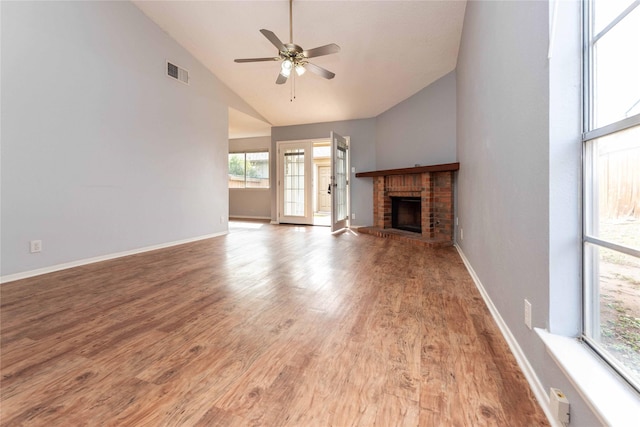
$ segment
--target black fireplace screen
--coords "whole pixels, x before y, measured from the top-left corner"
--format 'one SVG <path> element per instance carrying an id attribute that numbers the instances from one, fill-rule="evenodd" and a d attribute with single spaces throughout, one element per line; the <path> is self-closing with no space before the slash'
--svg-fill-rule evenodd
<path id="1" fill-rule="evenodd" d="M 391 197 L 392 205 L 392 210 L 391 214 L 392 218 L 392 227 L 398 229 L 413 232 L 420 233 L 422 232 L 421 209 L 421 197 Z"/>

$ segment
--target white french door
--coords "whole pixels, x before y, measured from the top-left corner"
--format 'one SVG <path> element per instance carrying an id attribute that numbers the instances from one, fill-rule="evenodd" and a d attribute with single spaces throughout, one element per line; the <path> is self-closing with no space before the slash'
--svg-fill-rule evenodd
<path id="1" fill-rule="evenodd" d="M 313 224 L 313 209 L 312 205 L 313 183 L 313 171 L 312 167 L 313 155 L 313 141 L 300 141 L 298 142 L 278 142 L 278 222 L 296 224 Z"/>
<path id="2" fill-rule="evenodd" d="M 331 202 L 332 208 L 331 231 L 334 232 L 347 227 L 349 215 L 349 206 L 348 197 L 349 193 L 348 154 L 348 144 L 346 139 L 334 132 L 331 132 L 331 163 L 332 181 Z"/>

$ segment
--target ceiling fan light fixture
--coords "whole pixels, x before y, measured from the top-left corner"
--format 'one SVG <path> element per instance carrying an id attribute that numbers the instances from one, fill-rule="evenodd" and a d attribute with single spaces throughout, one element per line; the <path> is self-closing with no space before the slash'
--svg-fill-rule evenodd
<path id="1" fill-rule="evenodd" d="M 306 70 L 302 64 L 296 64 L 295 66 L 295 70 L 298 76 L 302 76 L 306 71 Z"/>
<path id="2" fill-rule="evenodd" d="M 287 59 L 282 62 L 281 69 L 281 74 L 286 77 L 289 77 L 291 73 L 292 67 L 293 69 L 293 64 L 291 60 Z"/>

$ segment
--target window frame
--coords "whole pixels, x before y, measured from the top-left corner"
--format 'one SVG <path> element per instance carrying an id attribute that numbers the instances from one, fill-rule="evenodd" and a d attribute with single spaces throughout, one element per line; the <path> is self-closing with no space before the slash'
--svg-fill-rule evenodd
<path id="1" fill-rule="evenodd" d="M 245 150 L 229 151 L 227 165 L 229 165 L 229 156 L 233 154 L 242 154 L 244 157 L 245 170 L 243 175 L 244 179 L 244 187 L 232 187 L 228 186 L 228 190 L 267 190 L 271 189 L 271 154 L 269 148 L 264 148 L 265 149 Z M 255 154 L 257 153 L 266 153 L 267 157 L 268 185 L 265 187 L 247 187 L 247 175 L 246 170 L 247 154 Z M 229 170 L 227 174 L 229 177 Z"/>
<path id="2" fill-rule="evenodd" d="M 582 196 L 582 251 L 583 269 L 582 290 L 583 294 L 582 313 L 582 340 L 602 359 L 630 385 L 640 393 L 640 380 L 627 374 L 627 369 L 594 338 L 594 325 L 600 325 L 599 312 L 600 303 L 598 262 L 596 252 L 588 249 L 589 245 L 614 251 L 640 259 L 640 251 L 590 234 L 593 230 L 598 206 L 598 177 L 594 175 L 595 156 L 593 144 L 597 140 L 640 125 L 640 113 L 597 128 L 595 126 L 595 75 L 594 47 L 598 40 L 617 25 L 640 4 L 637 0 L 633 2 L 598 33 L 595 35 L 594 10 L 595 0 L 584 0 L 582 10 L 582 74 L 583 78 L 582 91 L 582 167 L 583 171 Z"/>

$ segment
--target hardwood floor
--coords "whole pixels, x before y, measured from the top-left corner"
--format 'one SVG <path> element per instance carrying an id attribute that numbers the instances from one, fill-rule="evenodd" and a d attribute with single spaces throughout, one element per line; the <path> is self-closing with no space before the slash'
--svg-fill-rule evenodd
<path id="1" fill-rule="evenodd" d="M 1 425 L 82 426 L 110 425 L 281 426 L 540 426 L 549 425 L 454 248 L 426 249 L 348 231 L 334 236 L 324 227 L 275 226 L 261 223 L 236 222 L 229 235 L 9 283 L 1 285 Z"/>

